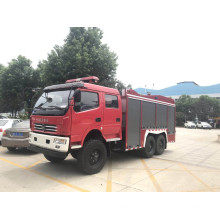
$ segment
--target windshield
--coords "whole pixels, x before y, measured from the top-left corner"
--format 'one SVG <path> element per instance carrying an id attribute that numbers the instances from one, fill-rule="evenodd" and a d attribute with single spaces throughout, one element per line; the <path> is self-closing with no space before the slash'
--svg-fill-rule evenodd
<path id="1" fill-rule="evenodd" d="M 30 120 L 27 120 L 23 121 L 19 123 L 18 123 L 13 127 L 16 128 L 30 128 Z"/>
<path id="2" fill-rule="evenodd" d="M 0 126 L 2 126 L 7 125 L 5 124 L 9 121 L 7 120 L 0 120 Z"/>
<path id="3" fill-rule="evenodd" d="M 43 93 L 41 97 L 39 98 L 34 107 L 35 108 L 43 109 L 52 108 L 59 108 L 64 109 L 68 107 L 68 99 L 70 94 L 70 90 L 65 90 L 63 91 L 54 91 Z M 75 90 L 72 90 L 70 98 L 71 96 L 72 98 L 74 91 Z"/>

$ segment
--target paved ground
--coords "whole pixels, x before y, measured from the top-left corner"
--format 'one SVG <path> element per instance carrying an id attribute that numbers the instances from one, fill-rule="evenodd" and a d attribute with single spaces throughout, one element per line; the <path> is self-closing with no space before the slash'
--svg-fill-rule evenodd
<path id="1" fill-rule="evenodd" d="M 176 143 L 169 143 L 167 149 L 163 155 L 154 157 L 150 159 L 141 159 L 139 152 L 113 153 L 103 170 L 99 173 L 94 175 L 85 175 L 80 172 L 74 159 L 70 156 L 63 162 L 59 164 L 52 164 L 46 161 L 42 154 L 32 153 L 25 150 L 18 150 L 15 152 L 9 152 L 4 148 L 0 147 L 0 191 L 30 191 L 34 192 L 47 191 L 95 191 L 108 192 L 112 191 L 129 192 L 170 191 L 178 192 L 181 191 L 220 191 L 220 142 L 217 142 L 217 134 L 220 134 L 220 130 L 194 130 L 182 128 L 177 128 Z"/>

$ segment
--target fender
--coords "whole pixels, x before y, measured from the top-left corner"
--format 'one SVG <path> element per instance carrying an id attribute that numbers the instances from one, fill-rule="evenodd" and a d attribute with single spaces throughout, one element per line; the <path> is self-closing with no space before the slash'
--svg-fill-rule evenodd
<path id="1" fill-rule="evenodd" d="M 144 144 L 143 148 L 145 146 L 146 140 L 148 135 L 151 134 L 158 134 L 156 135 L 160 134 L 165 133 L 166 138 L 166 142 L 168 142 L 167 133 L 167 129 L 150 129 L 145 131 L 144 140 Z"/>
<path id="2" fill-rule="evenodd" d="M 73 145 L 72 144 L 71 149 L 77 149 L 82 148 L 82 147 L 87 136 L 91 131 L 96 130 L 100 132 L 104 140 L 106 141 L 106 140 L 103 135 L 102 130 L 102 126 L 98 125 L 100 126 L 96 126 L 92 125 L 93 126 L 88 127 L 86 131 L 84 133 L 82 137 L 80 145 Z"/>

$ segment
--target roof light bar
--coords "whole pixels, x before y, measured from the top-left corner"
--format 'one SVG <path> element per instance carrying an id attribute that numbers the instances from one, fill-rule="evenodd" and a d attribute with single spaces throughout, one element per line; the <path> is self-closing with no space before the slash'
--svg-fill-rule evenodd
<path id="1" fill-rule="evenodd" d="M 99 80 L 99 78 L 94 76 L 88 76 L 90 77 L 86 77 L 74 79 L 67 80 L 66 83 L 79 82 L 95 83 L 97 83 Z"/>

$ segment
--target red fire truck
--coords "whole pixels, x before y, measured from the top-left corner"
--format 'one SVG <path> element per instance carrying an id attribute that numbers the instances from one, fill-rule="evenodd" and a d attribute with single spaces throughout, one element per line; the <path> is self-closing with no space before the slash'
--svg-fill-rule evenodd
<path id="1" fill-rule="evenodd" d="M 46 159 L 53 163 L 62 161 L 70 154 L 77 159 L 80 167 L 86 174 L 93 174 L 99 172 L 103 167 L 112 150 L 117 150 L 126 151 L 140 149 L 144 157 L 149 158 L 155 154 L 159 155 L 162 154 L 167 146 L 167 142 L 175 142 L 175 104 L 173 99 L 157 95 L 141 95 L 132 90 L 124 90 L 121 96 L 118 90 L 93 84 L 98 81 L 98 77 L 83 77 L 85 78 L 69 80 L 64 84 L 54 85 L 46 87 L 43 94 L 36 103 L 31 117 L 30 150 L 43 153 Z"/>

